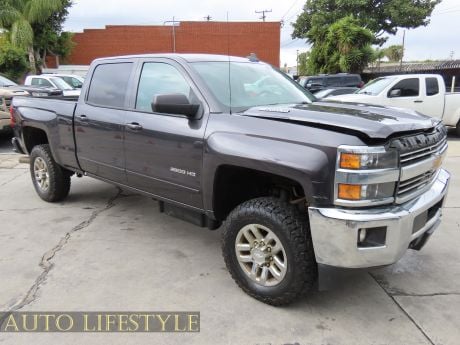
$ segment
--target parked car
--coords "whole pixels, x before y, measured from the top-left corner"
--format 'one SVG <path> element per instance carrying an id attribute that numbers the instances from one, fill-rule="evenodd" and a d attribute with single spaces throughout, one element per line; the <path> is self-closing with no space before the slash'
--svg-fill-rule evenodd
<path id="1" fill-rule="evenodd" d="M 447 148 L 447 130 L 440 121 L 421 115 L 388 108 L 317 101 L 309 92 L 267 64 L 242 58 L 213 55 L 195 55 L 159 54 L 97 59 L 92 64 L 78 101 L 15 97 L 12 104 L 12 118 L 15 134 L 13 145 L 18 152 L 29 154 L 32 183 L 39 197 L 48 202 L 62 201 L 69 194 L 71 175 L 90 176 L 157 199 L 160 211 L 214 230 L 224 223 L 222 250 L 227 267 L 237 284 L 252 297 L 273 305 L 290 303 L 313 286 L 319 277 L 319 286 L 331 268 L 366 268 L 392 264 L 401 258 L 408 248 L 420 250 L 441 221 L 441 211 L 448 189 L 450 174 L 440 167 Z"/>
<path id="2" fill-rule="evenodd" d="M 0 75 L 0 130 L 1 132 L 10 130 L 10 112 L 9 108 L 13 97 L 17 95 L 28 95 L 25 91 L 21 90 L 16 83 L 3 76 Z"/>
<path id="3" fill-rule="evenodd" d="M 81 89 L 84 81 L 84 78 L 78 75 L 68 74 L 43 74 L 40 76 L 55 77 L 59 78 L 63 80 L 68 84 L 75 89 Z"/>
<path id="4" fill-rule="evenodd" d="M 311 92 L 315 93 L 326 88 L 335 87 L 354 87 L 361 88 L 364 84 L 359 74 L 338 73 L 340 74 L 325 75 L 309 76 L 303 76 L 298 79 L 299 84 Z"/>
<path id="5" fill-rule="evenodd" d="M 356 102 L 377 105 L 382 105 L 401 108 L 406 108 L 443 121 L 446 126 L 456 127 L 458 136 L 460 136 L 460 93 L 452 93 L 446 92 L 445 84 L 441 75 L 433 74 L 406 74 L 402 75 L 397 75 L 381 77 L 373 80 L 355 94 L 335 96 L 328 99 L 345 102 Z"/>
<path id="6" fill-rule="evenodd" d="M 57 89 L 62 91 L 64 96 L 79 96 L 81 89 L 76 89 L 68 84 L 62 79 L 58 77 L 50 75 L 32 75 L 27 77 L 24 84 L 27 86 L 32 86 L 45 87 Z"/>
<path id="7" fill-rule="evenodd" d="M 333 88 L 327 88 L 319 91 L 314 94 L 314 96 L 318 99 L 322 99 L 338 95 L 351 94 L 359 90 L 359 88 L 353 87 L 337 87 Z"/>

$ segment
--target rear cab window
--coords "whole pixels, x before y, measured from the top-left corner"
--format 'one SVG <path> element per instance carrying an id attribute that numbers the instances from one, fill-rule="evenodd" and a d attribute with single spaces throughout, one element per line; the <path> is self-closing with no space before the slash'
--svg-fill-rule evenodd
<path id="1" fill-rule="evenodd" d="M 425 80 L 426 91 L 426 95 L 429 96 L 437 95 L 439 92 L 439 87 L 437 78 L 431 77 L 427 77 Z"/>
<path id="2" fill-rule="evenodd" d="M 98 106 L 112 108 L 124 108 L 127 95 L 128 84 L 133 68 L 133 62 L 121 62 L 119 63 L 113 63 L 101 64 L 96 67 L 93 73 L 86 101 L 88 104 Z"/>

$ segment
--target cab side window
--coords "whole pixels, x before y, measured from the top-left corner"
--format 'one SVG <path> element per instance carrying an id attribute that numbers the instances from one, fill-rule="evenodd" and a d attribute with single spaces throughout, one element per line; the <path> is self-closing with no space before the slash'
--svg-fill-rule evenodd
<path id="1" fill-rule="evenodd" d="M 418 78 L 408 78 L 410 79 L 405 79 L 400 81 L 389 91 L 388 96 L 389 97 L 414 97 L 419 96 L 420 83 Z"/>
<path id="2" fill-rule="evenodd" d="M 436 78 L 430 77 L 425 79 L 426 87 L 426 95 L 428 96 L 432 96 L 438 94 L 439 92 L 438 80 Z"/>
<path id="3" fill-rule="evenodd" d="M 194 99 L 194 96 L 189 84 L 179 71 L 171 65 L 157 62 L 159 63 L 145 63 L 142 70 L 137 93 L 136 104 L 136 109 L 147 112 L 152 112 L 152 101 L 156 95 L 165 94 L 181 94 L 186 96 L 191 103 Z"/>
<path id="4" fill-rule="evenodd" d="M 90 104 L 98 106 L 116 108 L 123 108 L 125 102 L 125 98 L 127 93 L 128 83 L 130 77 L 133 64 L 131 63 L 110 63 L 108 64 L 102 64 L 97 66 L 93 74 L 88 94 L 87 101 Z"/>
<path id="5" fill-rule="evenodd" d="M 41 78 L 33 78 L 31 82 L 31 85 L 40 86 L 50 87 L 54 87 L 48 80 Z"/>

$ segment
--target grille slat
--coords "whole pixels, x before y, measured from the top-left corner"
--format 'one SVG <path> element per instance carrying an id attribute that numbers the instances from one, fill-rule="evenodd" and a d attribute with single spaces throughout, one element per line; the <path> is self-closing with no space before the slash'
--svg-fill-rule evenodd
<path id="1" fill-rule="evenodd" d="M 432 154 L 443 150 L 446 145 L 447 147 L 447 138 L 445 138 L 436 144 L 425 148 L 402 154 L 401 155 L 401 161 L 402 165 L 407 165 L 407 163 L 416 160 L 422 160 L 422 158 L 428 158 Z"/>

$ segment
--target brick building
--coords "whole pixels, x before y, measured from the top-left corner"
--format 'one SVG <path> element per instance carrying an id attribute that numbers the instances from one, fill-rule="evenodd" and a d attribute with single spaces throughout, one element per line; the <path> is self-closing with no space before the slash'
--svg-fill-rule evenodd
<path id="1" fill-rule="evenodd" d="M 255 53 L 259 59 L 278 67 L 280 63 L 280 22 L 197 22 L 183 21 L 175 25 L 153 26 L 107 26 L 103 29 L 86 29 L 81 33 L 76 33 L 73 39 L 76 45 L 66 63 L 73 65 L 89 65 L 93 59 L 102 57 L 133 54 L 158 53 L 169 53 L 175 51 L 179 53 L 199 53 L 228 54 L 238 56 L 247 56 L 251 53 Z M 48 57 L 47 62 L 48 67 L 54 67 L 56 60 L 52 57 Z"/>

